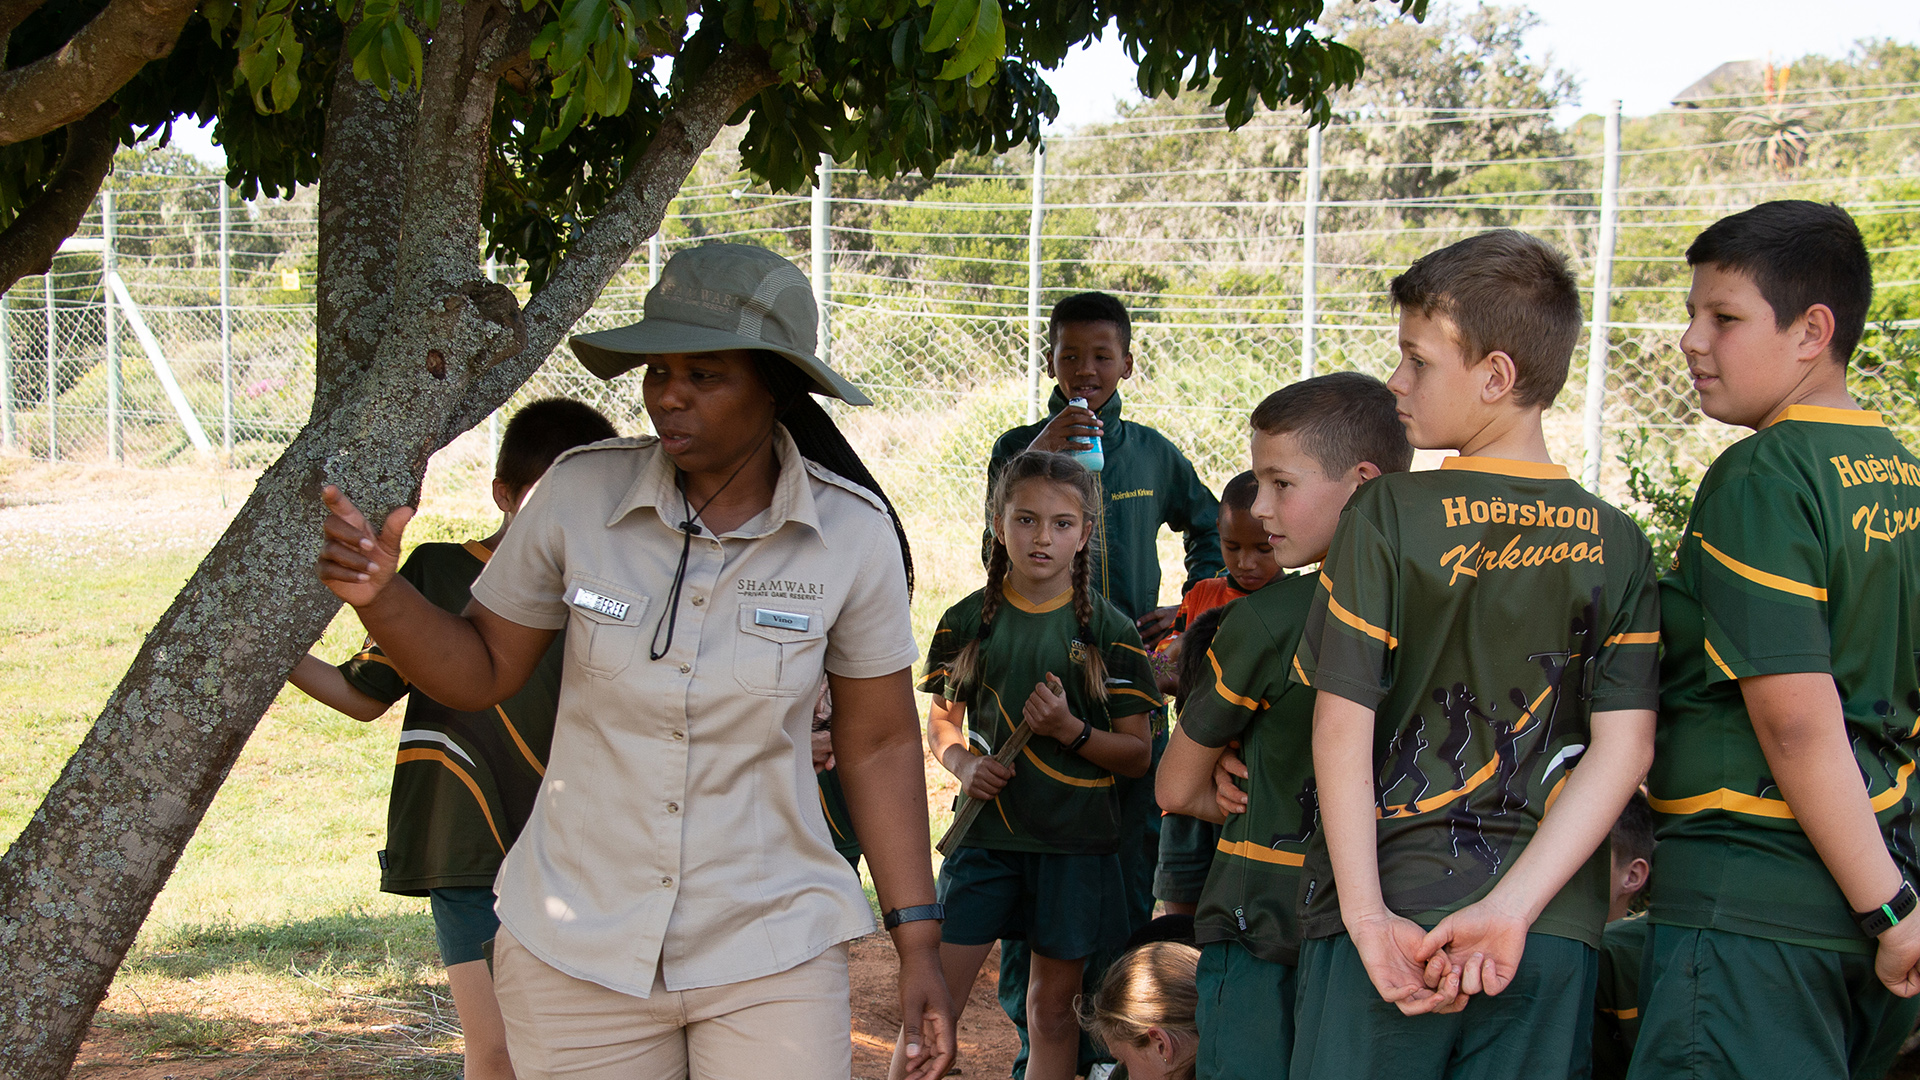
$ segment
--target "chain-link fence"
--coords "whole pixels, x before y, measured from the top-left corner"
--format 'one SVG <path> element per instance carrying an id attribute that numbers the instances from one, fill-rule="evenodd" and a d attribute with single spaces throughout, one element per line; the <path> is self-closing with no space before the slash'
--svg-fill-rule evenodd
<path id="1" fill-rule="evenodd" d="M 1121 387 L 1127 415 L 1171 437 L 1216 490 L 1245 465 L 1246 413 L 1263 395 L 1306 372 L 1361 370 L 1385 377 L 1399 359 L 1386 281 L 1421 253 L 1491 226 L 1535 232 L 1567 253 L 1601 319 L 1598 348 L 1584 340 L 1546 424 L 1553 454 L 1612 500 L 1630 503 L 1622 454 L 1691 476 L 1740 433 L 1699 415 L 1677 344 L 1685 315 L 1685 244 L 1710 221 L 1770 197 L 1838 201 L 1859 219 L 1879 266 L 1880 315 L 1920 316 L 1920 87 L 1907 84 L 1804 92 L 1784 104 L 1804 137 L 1786 159 L 1738 132 L 1756 104 L 1735 99 L 1627 122 L 1596 116 L 1561 131 L 1537 110 L 1369 110 L 1313 135 L 1293 117 L 1269 113 L 1230 133 L 1215 114 L 1162 102 L 1107 127 L 1050 141 L 1047 151 L 965 161 L 939 176 L 884 183 L 837 170 L 813 197 L 775 195 L 733 172 L 736 157 L 719 148 L 695 171 L 658 235 L 608 287 L 580 330 L 631 322 L 660 263 L 681 247 L 727 238 L 765 244 L 813 271 L 827 314 L 824 345 L 834 366 L 867 390 L 877 407 L 838 416 L 900 508 L 915 546 L 926 610 L 976 586 L 984 465 L 995 437 L 1035 415 L 1051 385 L 1044 372 L 1044 315 L 1056 299 L 1087 288 L 1114 292 L 1135 312 L 1135 375 Z M 313 205 L 309 194 L 287 203 L 232 203 L 212 178 L 120 176 L 47 277 L 22 280 L 0 308 L 0 383 L 6 448 L 36 458 L 155 465 L 190 456 L 245 467 L 265 464 L 306 420 L 312 388 Z M 1871 328 L 1854 367 L 1856 392 L 1904 429 L 1920 421 L 1915 389 L 1916 321 L 1888 316 Z M 507 406 L 558 392 L 596 403 L 628 432 L 646 429 L 635 382 L 597 383 L 561 352 Z M 484 462 L 497 418 L 449 450 Z M 1591 372 L 1604 372 L 1604 394 L 1588 395 Z M 1162 545 L 1172 579 L 1178 562 L 1171 538 Z"/>

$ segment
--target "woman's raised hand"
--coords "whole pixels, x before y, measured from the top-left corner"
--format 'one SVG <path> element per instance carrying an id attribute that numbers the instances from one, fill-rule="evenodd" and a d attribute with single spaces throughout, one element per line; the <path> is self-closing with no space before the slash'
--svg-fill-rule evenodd
<path id="1" fill-rule="evenodd" d="M 390 512 L 381 530 L 374 532 L 359 509 L 334 485 L 323 487 L 322 499 L 330 512 L 323 526 L 326 539 L 316 564 L 319 578 L 340 600 L 359 608 L 371 603 L 389 583 L 396 572 L 404 529 L 416 511 L 405 505 Z"/>

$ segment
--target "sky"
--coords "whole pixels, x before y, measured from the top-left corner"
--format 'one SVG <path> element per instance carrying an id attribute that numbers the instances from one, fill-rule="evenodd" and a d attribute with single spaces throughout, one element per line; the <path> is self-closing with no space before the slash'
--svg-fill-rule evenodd
<path id="1" fill-rule="evenodd" d="M 1920 3 L 1908 0 L 1680 0 L 1526 0 L 1541 22 L 1526 38 L 1533 58 L 1548 57 L 1577 76 L 1579 101 L 1559 119 L 1569 121 L 1585 113 L 1603 111 L 1611 100 L 1620 100 L 1626 115 L 1645 115 L 1666 107 L 1672 96 L 1725 61 L 1770 58 L 1781 64 L 1808 53 L 1841 56 L 1860 38 L 1885 37 L 1920 43 Z M 1111 32 L 1103 40 L 1072 55 L 1060 71 L 1047 77 L 1063 104 L 1056 130 L 1112 118 L 1116 100 L 1138 101 L 1131 65 Z"/>
<path id="2" fill-rule="evenodd" d="M 1920 43 L 1920 3 L 1908 0 L 1683 0 L 1529 0 L 1542 22 L 1527 38 L 1534 58 L 1547 57 L 1576 75 L 1579 100 L 1559 118 L 1565 123 L 1587 112 L 1601 112 L 1617 98 L 1627 115 L 1644 115 L 1662 109 L 1675 94 L 1726 60 L 1771 59 L 1780 64 L 1809 53 L 1841 56 L 1859 39 L 1879 36 Z M 1061 69 L 1047 76 L 1062 104 L 1061 114 L 1050 130 L 1060 130 L 1113 118 L 1118 101 L 1138 101 L 1133 68 L 1110 31 L 1103 40 L 1070 56 Z M 225 157 L 206 131 L 180 127 L 175 133 L 175 144 L 218 167 Z"/>

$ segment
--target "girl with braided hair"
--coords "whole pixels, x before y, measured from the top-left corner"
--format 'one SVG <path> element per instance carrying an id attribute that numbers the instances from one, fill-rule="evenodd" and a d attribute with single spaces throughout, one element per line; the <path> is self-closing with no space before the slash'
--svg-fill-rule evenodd
<path id="1" fill-rule="evenodd" d="M 1075 1074 L 1079 1028 L 1074 1008 L 1087 956 L 1125 943 L 1129 929 L 1119 858 L 1119 806 L 1114 776 L 1142 777 L 1150 763 L 1149 713 L 1161 704 L 1150 663 L 1133 623 L 1090 585 L 1088 547 L 1100 498 L 1094 477 L 1070 456 L 1030 451 L 1013 458 L 998 476 L 990 502 L 994 532 L 986 586 L 948 609 L 935 632 L 921 689 L 935 696 L 927 727 L 931 750 L 972 798 L 991 801 L 941 867 L 937 888 L 947 914 L 941 937 L 941 963 L 958 1014 L 991 947 L 1001 937 L 1025 940 L 1033 955 L 1028 990 L 1031 1080 L 1068 1080 Z M 992 757 L 1024 725 L 1031 737 L 1007 766 Z M 903 1059 L 897 1051 L 893 1076 L 899 1078 Z"/>

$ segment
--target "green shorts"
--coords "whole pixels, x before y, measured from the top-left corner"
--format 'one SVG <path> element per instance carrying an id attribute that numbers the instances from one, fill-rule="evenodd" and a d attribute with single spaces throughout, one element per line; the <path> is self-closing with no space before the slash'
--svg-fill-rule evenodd
<path id="1" fill-rule="evenodd" d="M 1476 996 L 1460 1013 L 1408 1017 L 1378 995 L 1348 935 L 1304 941 L 1297 972 L 1295 1043 L 1291 1061 L 1292 1080 L 1340 1080 L 1391 1077 L 1395 1080 L 1502 1080 L 1588 1075 L 1592 1057 L 1593 1004 L 1598 973 L 1597 950 L 1580 941 L 1530 932 L 1516 977 L 1499 996 Z"/>
<path id="2" fill-rule="evenodd" d="M 495 894 L 491 887 L 452 887 L 429 890 L 436 940 L 445 967 L 484 959 L 486 947 L 496 935 L 500 924 L 495 912 Z"/>
<path id="3" fill-rule="evenodd" d="M 985 945 L 1001 939 L 1023 940 L 1035 952 L 1056 960 L 1084 959 L 1098 950 L 1116 948 L 1127 940 L 1129 932 L 1119 861 L 1115 855 L 1051 854 L 996 850 L 961 846 L 941 864 L 936 893 L 947 909 L 941 941 L 956 945 Z"/>
<path id="4" fill-rule="evenodd" d="M 1293 1051 L 1296 972 L 1292 966 L 1260 959 L 1235 942 L 1213 942 L 1202 947 L 1197 976 L 1198 1001 L 1196 1018 L 1200 1037 L 1194 1075 L 1212 1080 L 1288 1080 L 1288 1062 Z"/>
<path id="5" fill-rule="evenodd" d="M 1153 885 L 1153 894 L 1157 900 L 1173 903 L 1197 904 L 1211 867 L 1222 827 L 1200 819 L 1177 814 L 1166 814 L 1161 817 L 1158 863 Z"/>
<path id="6" fill-rule="evenodd" d="M 1642 962 L 1640 1028 L 1628 1080 L 1746 1076 L 1777 1078 L 1878 1078 L 1888 1070 L 1920 1012 L 1920 999 L 1901 999 L 1887 990 L 1874 973 L 1874 957 L 1792 944 L 1725 931 L 1654 924 Z"/>

